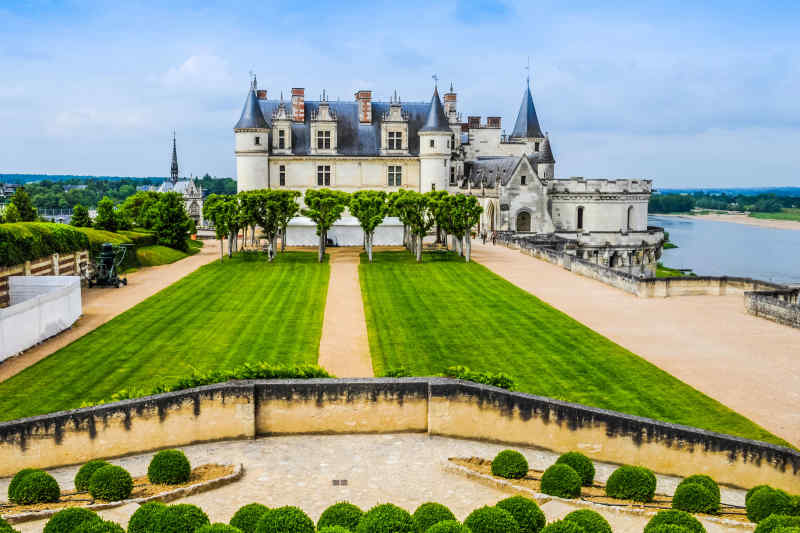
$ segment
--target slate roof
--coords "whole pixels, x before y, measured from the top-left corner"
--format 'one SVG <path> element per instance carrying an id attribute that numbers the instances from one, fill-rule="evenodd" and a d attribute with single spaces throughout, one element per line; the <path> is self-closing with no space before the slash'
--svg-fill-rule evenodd
<path id="1" fill-rule="evenodd" d="M 549 137 L 545 137 L 545 138 L 540 155 L 540 163 L 555 163 L 554 157 L 550 146 Z"/>
<path id="2" fill-rule="evenodd" d="M 544 137 L 541 130 L 533 102 L 531 91 L 529 86 L 528 86 L 523 97 L 511 137 L 522 138 Z"/>
<path id="3" fill-rule="evenodd" d="M 192 194 L 198 194 L 193 182 L 190 180 L 180 180 L 174 183 L 169 180 L 166 180 L 158 187 L 157 192 L 175 192 L 183 195 Z"/>
<path id="4" fill-rule="evenodd" d="M 446 132 L 450 133 L 453 131 L 450 128 L 448 120 L 445 115 L 443 107 L 438 92 L 438 88 L 435 88 L 431 101 L 425 124 L 423 126 L 419 131 Z"/>
<path id="5" fill-rule="evenodd" d="M 259 101 L 256 94 L 255 88 L 251 87 L 239 120 L 234 127 L 236 129 L 243 129 L 264 128 L 268 127 L 266 121 L 259 105 Z"/>
<path id="6" fill-rule="evenodd" d="M 465 162 L 465 181 L 461 188 L 466 188 L 467 182 L 471 182 L 471 188 L 480 188 L 484 176 L 487 188 L 494 188 L 499 178 L 501 184 L 505 186 L 510 180 L 513 173 L 520 161 L 520 157 L 511 156 L 507 157 L 502 157 L 481 159 L 471 162 Z"/>

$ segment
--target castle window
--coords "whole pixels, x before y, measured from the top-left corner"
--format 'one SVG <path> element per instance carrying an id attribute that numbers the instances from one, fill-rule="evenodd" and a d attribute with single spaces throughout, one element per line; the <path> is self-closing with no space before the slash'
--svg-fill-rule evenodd
<path id="1" fill-rule="evenodd" d="M 526 185 L 526 176 L 524 175 L 522 175 L 520 179 L 521 181 L 521 185 Z"/>
<path id="2" fill-rule="evenodd" d="M 317 186 L 330 186 L 330 179 L 331 169 L 330 165 L 317 165 Z"/>
<path id="3" fill-rule="evenodd" d="M 278 146 L 281 150 L 285 148 L 285 130 L 281 129 L 278 133 L 279 138 L 278 139 Z"/>
<path id="4" fill-rule="evenodd" d="M 331 131 L 317 131 L 317 149 L 330 149 L 331 145 Z"/>
<path id="5" fill-rule="evenodd" d="M 279 185 L 281 186 L 285 186 L 286 184 L 286 174 L 285 165 L 280 165 L 279 168 Z"/>
<path id="6" fill-rule="evenodd" d="M 540 144 L 539 142 L 535 142 L 535 151 L 538 152 L 539 152 L 540 148 Z"/>
<path id="7" fill-rule="evenodd" d="M 402 182 L 402 167 L 398 166 L 390 165 L 388 168 L 388 186 L 401 186 Z"/>
<path id="8" fill-rule="evenodd" d="M 455 171 L 455 167 L 451 167 L 450 170 L 450 185 L 454 185 L 456 184 Z"/>
<path id="9" fill-rule="evenodd" d="M 256 145 L 260 145 L 260 136 L 255 136 L 254 140 L 254 144 Z"/>
<path id="10" fill-rule="evenodd" d="M 584 206 L 583 208 L 582 206 L 577 208 L 577 230 L 583 230 L 584 224 Z"/>
<path id="11" fill-rule="evenodd" d="M 430 142 L 430 148 L 434 148 L 435 147 L 435 143 L 433 139 L 431 139 Z"/>
<path id="12" fill-rule="evenodd" d="M 431 191 L 435 191 L 436 190 L 436 186 L 435 183 L 432 183 L 431 186 Z"/>
<path id="13" fill-rule="evenodd" d="M 402 132 L 388 132 L 388 149 L 393 150 L 400 150 L 402 147 Z"/>

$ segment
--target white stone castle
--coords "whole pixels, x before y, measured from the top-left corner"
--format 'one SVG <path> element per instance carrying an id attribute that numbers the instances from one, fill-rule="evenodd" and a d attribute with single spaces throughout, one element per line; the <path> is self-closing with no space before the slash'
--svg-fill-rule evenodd
<path id="1" fill-rule="evenodd" d="M 266 90 L 259 89 L 254 78 L 239 120 L 234 127 L 238 191 L 279 187 L 298 190 L 327 187 L 352 192 L 361 189 L 393 191 L 402 188 L 423 192 L 441 190 L 478 196 L 484 209 L 478 232 L 509 232 L 597 263 L 637 273 L 651 273 L 660 254 L 664 236 L 661 228 L 647 228 L 648 202 L 653 185 L 650 179 L 555 179 L 555 161 L 548 136 L 541 131 L 528 82 L 512 133 L 508 137 L 501 131 L 501 118 L 471 116 L 463 123 L 457 109 L 457 96 L 451 85 L 442 102 L 436 88 L 430 102 L 404 102 L 395 96 L 389 101 L 373 101 L 371 90 L 358 90 L 353 101 L 329 101 L 323 92 L 319 101 L 306 100 L 304 88 L 292 88 L 290 101 L 268 99 Z"/>

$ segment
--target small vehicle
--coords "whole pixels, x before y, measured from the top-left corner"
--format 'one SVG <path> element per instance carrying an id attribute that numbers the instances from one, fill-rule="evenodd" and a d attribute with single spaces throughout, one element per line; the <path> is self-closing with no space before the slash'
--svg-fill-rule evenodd
<path id="1" fill-rule="evenodd" d="M 101 247 L 101 251 L 96 259 L 94 267 L 94 271 L 88 278 L 88 285 L 90 288 L 94 286 L 113 286 L 118 288 L 122 285 L 127 285 L 127 279 L 119 277 L 118 272 L 119 267 L 122 263 L 129 248 L 133 248 L 132 244 L 113 245 L 112 243 L 103 243 Z"/>

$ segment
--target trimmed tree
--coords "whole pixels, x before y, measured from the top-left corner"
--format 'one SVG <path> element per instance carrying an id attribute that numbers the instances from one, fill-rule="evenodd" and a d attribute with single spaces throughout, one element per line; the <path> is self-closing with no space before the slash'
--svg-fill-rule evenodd
<path id="1" fill-rule="evenodd" d="M 117 231 L 117 218 L 115 215 L 113 201 L 108 196 L 104 196 L 98 204 L 97 214 L 94 221 L 94 227 L 98 229 L 113 232 Z"/>
<path id="2" fill-rule="evenodd" d="M 246 197 L 247 210 L 251 210 L 256 222 L 262 229 L 269 243 L 268 254 L 269 261 L 271 262 L 275 256 L 277 236 L 280 228 L 278 216 L 280 208 L 279 191 L 271 189 L 266 189 L 255 191 L 249 191 Z"/>
<path id="3" fill-rule="evenodd" d="M 372 250 L 374 234 L 376 227 L 383 222 L 387 212 L 387 194 L 383 191 L 364 190 L 355 192 L 350 199 L 350 211 L 359 221 L 365 236 L 365 246 L 370 264 L 372 261 Z"/>
<path id="4" fill-rule="evenodd" d="M 397 200 L 397 209 L 401 210 L 411 233 L 413 243 L 412 250 L 415 254 L 417 263 L 422 261 L 422 250 L 423 238 L 435 223 L 435 219 L 432 212 L 430 198 L 423 194 L 413 191 L 409 191 Z"/>
<path id="5" fill-rule="evenodd" d="M 204 219 L 211 220 L 214 225 L 216 238 L 220 241 L 220 259 L 222 262 L 224 255 L 224 239 L 228 233 L 227 221 L 225 217 L 225 206 L 226 198 L 224 195 L 210 194 L 204 203 L 203 210 Z"/>
<path id="6" fill-rule="evenodd" d="M 279 204 L 278 220 L 281 238 L 281 252 L 285 251 L 287 235 L 287 229 L 290 221 L 300 213 L 300 207 L 297 200 L 301 195 L 299 191 L 289 190 L 275 190 L 278 194 Z"/>
<path id="7" fill-rule="evenodd" d="M 80 204 L 74 206 L 70 224 L 75 227 L 92 227 L 92 222 L 87 208 Z"/>
<path id="8" fill-rule="evenodd" d="M 327 232 L 340 217 L 349 203 L 349 195 L 343 192 L 324 188 L 322 189 L 310 189 L 306 191 L 305 200 L 306 208 L 301 211 L 303 215 L 312 220 L 316 225 L 317 234 L 320 238 L 319 242 L 318 259 L 319 263 L 323 261 L 327 239 Z"/>
<path id="9" fill-rule="evenodd" d="M 150 209 L 149 216 L 152 220 L 152 226 L 159 244 L 175 249 L 184 251 L 188 251 L 187 237 L 191 228 L 191 221 L 186 212 L 183 199 L 179 193 L 169 192 L 160 195 L 159 200 Z"/>

